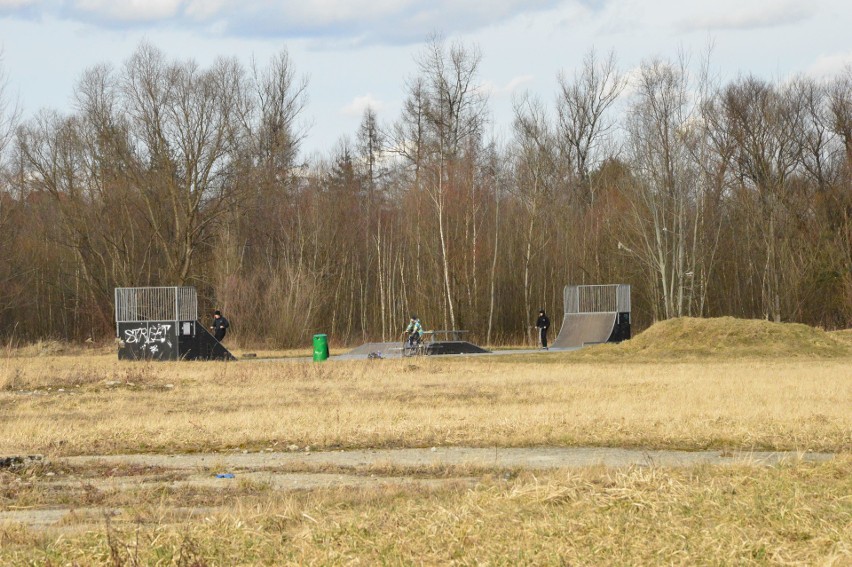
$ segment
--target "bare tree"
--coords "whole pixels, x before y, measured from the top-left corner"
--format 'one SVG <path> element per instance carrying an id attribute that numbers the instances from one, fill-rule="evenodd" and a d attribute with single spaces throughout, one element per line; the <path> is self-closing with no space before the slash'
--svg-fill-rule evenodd
<path id="1" fill-rule="evenodd" d="M 10 232 L 10 220 L 17 203 L 12 194 L 9 167 L 9 147 L 20 119 L 20 109 L 15 98 L 10 96 L 8 78 L 3 65 L 3 54 L 0 50 L 0 232 L 5 236 L 0 242 L 0 286 L 0 313 L 8 309 L 14 304 L 13 300 L 16 293 L 13 286 L 8 285 L 17 270 L 15 266 L 11 264 L 12 255 L 8 249 L 12 244 Z"/>
<path id="2" fill-rule="evenodd" d="M 841 254 L 841 266 L 852 266 L 852 66 L 846 66 L 842 73 L 829 84 L 828 91 L 829 122 L 832 131 L 839 139 L 843 157 L 838 167 L 839 174 L 830 204 L 832 215 L 836 220 L 830 225 Z M 841 270 L 845 292 L 843 300 L 845 320 L 839 323 L 848 327 L 852 322 L 852 269 Z"/>
<path id="3" fill-rule="evenodd" d="M 602 161 L 601 149 L 614 126 L 614 122 L 607 117 L 608 112 L 615 103 L 626 86 L 626 81 L 617 68 L 615 54 L 611 53 L 605 60 L 599 60 L 593 48 L 584 57 L 582 69 L 569 79 L 564 72 L 558 75 L 559 91 L 557 98 L 557 107 L 559 123 L 558 136 L 566 157 L 573 168 L 584 194 L 584 200 L 590 204 L 594 203 L 595 191 L 590 178 L 590 171 Z"/>
<path id="4" fill-rule="evenodd" d="M 466 156 L 465 151 L 470 149 L 469 142 L 479 138 L 485 121 L 486 98 L 475 82 L 481 61 L 481 55 L 477 49 L 470 49 L 459 43 L 453 44 L 448 49 L 438 37 L 430 40 L 417 61 L 422 78 L 428 159 L 428 178 L 424 184 L 436 215 L 448 327 L 456 328 L 455 300 L 450 267 L 450 248 L 448 218 L 448 194 L 458 190 L 458 172 Z"/>
<path id="5" fill-rule="evenodd" d="M 852 164 L 852 66 L 846 66 L 842 74 L 833 81 L 829 88 L 830 109 L 833 131 L 840 136 L 843 142 L 846 154 L 846 164 Z"/>
<path id="6" fill-rule="evenodd" d="M 637 81 L 636 97 L 628 119 L 629 144 L 636 175 L 632 202 L 633 240 L 621 248 L 634 254 L 648 269 L 651 287 L 659 293 L 659 299 L 655 304 L 655 317 L 669 318 L 684 315 L 690 302 L 695 262 L 693 245 L 695 216 L 699 211 L 695 205 L 695 171 L 691 165 L 686 140 L 690 130 L 697 126 L 686 61 L 682 58 L 677 64 L 657 60 L 642 64 Z"/>
<path id="7" fill-rule="evenodd" d="M 550 126 L 546 111 L 539 101 L 526 97 L 515 102 L 514 130 L 515 134 L 514 163 L 515 179 L 511 190 L 519 201 L 524 212 L 522 247 L 524 314 L 524 327 L 527 331 L 529 343 L 534 342 L 532 321 L 533 315 L 531 280 L 533 259 L 548 243 L 545 232 L 547 209 L 561 180 L 560 164 L 555 134 Z"/>
<path id="8" fill-rule="evenodd" d="M 299 148 L 306 134 L 304 126 L 298 123 L 307 103 L 308 77 L 297 77 L 293 63 L 287 51 L 283 50 L 271 58 L 265 69 L 253 62 L 250 71 L 250 86 L 244 94 L 247 102 L 239 107 L 243 111 L 241 129 L 248 138 L 255 162 L 260 168 L 268 183 L 286 184 L 288 176 L 295 165 Z"/>
<path id="9" fill-rule="evenodd" d="M 373 107 L 368 107 L 364 113 L 357 134 L 356 146 L 358 151 L 359 165 L 365 188 L 363 199 L 365 242 L 373 242 L 375 246 L 376 266 L 376 276 L 379 293 L 380 316 L 382 340 L 387 340 L 388 329 L 392 326 L 390 316 L 392 311 L 389 307 L 390 293 L 389 282 L 393 275 L 390 264 L 387 238 L 384 237 L 386 228 L 382 221 L 383 195 L 379 194 L 379 185 L 385 175 L 385 136 L 379 127 L 377 115 Z"/>
<path id="10" fill-rule="evenodd" d="M 516 99 L 512 131 L 500 146 L 487 138 L 488 103 L 478 84 L 482 55 L 474 48 L 433 39 L 417 57 L 401 115 L 385 130 L 372 109 L 328 151 L 301 161 L 307 86 L 284 51 L 262 66 L 221 59 L 209 66 L 172 58 L 144 43 L 123 66 L 97 65 L 86 71 L 72 92 L 74 105 L 66 114 L 45 110 L 19 126 L 13 152 L 7 151 L 13 109 L 0 106 L 0 326 L 26 338 L 109 335 L 113 286 L 188 283 L 198 286 L 205 310 L 214 300 L 235 316 L 235 340 L 279 346 L 303 344 L 314 331 L 331 333 L 336 344 L 392 337 L 404 311 L 421 312 L 427 325 L 468 328 L 491 342 L 528 340 L 534 310 L 545 305 L 558 321 L 562 287 L 567 283 L 627 281 L 634 285 L 634 322 L 641 327 L 655 319 L 685 315 L 763 316 L 840 327 L 852 319 L 852 69 L 825 83 L 799 78 L 781 84 L 745 77 L 720 86 L 712 83 L 705 65 L 696 77 L 685 60 L 649 61 L 640 66 L 625 115 L 617 115 L 624 83 L 612 57 L 600 58 L 592 50 L 574 75 L 560 74 L 555 108 L 528 97 Z"/>
<path id="11" fill-rule="evenodd" d="M 763 225 L 758 232 L 762 235 L 764 257 L 761 281 L 764 314 L 777 322 L 782 320 L 782 280 L 781 249 L 786 243 L 780 228 L 785 207 L 784 200 L 790 177 L 800 162 L 802 150 L 803 107 L 793 95 L 793 89 L 776 90 L 773 86 L 753 77 L 747 77 L 728 86 L 722 94 L 727 126 L 736 144 L 735 160 L 741 179 L 752 187 L 757 198 L 758 218 Z"/>
<path id="12" fill-rule="evenodd" d="M 127 63 L 123 77 L 124 100 L 136 153 L 143 158 L 136 176 L 146 208 L 146 214 L 168 266 L 167 278 L 177 284 L 184 285 L 191 278 L 194 259 L 201 245 L 214 235 L 212 228 L 226 210 L 229 200 L 237 197 L 229 162 L 235 153 L 235 135 L 239 129 L 239 119 L 245 114 L 240 107 L 244 102 L 244 72 L 234 60 L 219 59 L 210 70 L 200 70 L 195 62 L 167 63 L 160 52 L 144 44 Z"/>

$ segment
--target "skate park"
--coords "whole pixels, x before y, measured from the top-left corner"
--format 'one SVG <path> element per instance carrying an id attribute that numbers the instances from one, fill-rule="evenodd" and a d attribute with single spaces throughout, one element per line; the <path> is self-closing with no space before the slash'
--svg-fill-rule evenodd
<path id="1" fill-rule="evenodd" d="M 623 342 L 631 337 L 631 311 L 630 286 L 626 284 L 604 285 L 567 285 L 563 291 L 563 317 L 558 334 L 548 349 L 517 349 L 488 351 L 479 346 L 461 339 L 468 331 L 428 331 L 422 355 L 474 355 L 545 354 L 549 352 L 571 351 L 595 344 Z M 352 360 L 372 358 L 398 358 L 406 355 L 400 342 L 370 342 L 357 347 L 345 353 L 331 357 L 343 360 Z"/>
<path id="2" fill-rule="evenodd" d="M 626 284 L 607 284 L 603 285 L 566 285 L 563 291 L 563 316 L 558 333 L 548 349 L 505 349 L 490 351 L 466 339 L 470 330 L 424 330 L 416 345 L 407 347 L 404 339 L 390 342 L 369 342 L 343 352 L 331 354 L 326 335 L 315 335 L 314 360 L 369 360 L 418 356 L 477 356 L 544 353 L 576 350 L 590 345 L 621 342 L 631 338 L 631 309 L 630 286 Z M 192 287 L 191 286 L 115 288 L 115 313 L 116 335 L 119 342 L 118 356 L 120 360 L 207 360 L 236 361 L 237 357 L 213 336 L 199 319 L 197 291 Z"/>
<path id="3" fill-rule="evenodd" d="M 198 298 L 182 289 L 150 292 L 151 303 L 143 308 L 145 293 L 125 293 L 118 329 L 142 362 L 127 349 L 118 362 L 111 344 L 99 356 L 17 359 L 14 383 L 4 391 L 11 417 L 7 486 L 21 495 L 0 511 L 0 522 L 38 534 L 108 533 L 132 546 L 143 510 L 147 542 L 168 528 L 179 534 L 204 528 L 217 543 L 236 521 L 271 527 L 268 537 L 280 546 L 283 530 L 290 543 L 322 527 L 321 538 L 339 538 L 341 521 L 358 537 L 366 517 L 384 518 L 389 510 L 404 514 L 372 529 L 391 534 L 396 523 L 415 525 L 437 507 L 465 515 L 457 524 L 460 535 L 481 521 L 481 509 L 493 510 L 488 530 L 516 517 L 519 497 L 529 523 L 542 517 L 542 501 L 559 515 L 533 526 L 542 532 L 586 512 L 610 520 L 613 508 L 626 510 L 618 525 L 636 524 L 635 510 L 682 510 L 698 531 L 706 524 L 692 505 L 706 502 L 721 525 L 747 503 L 788 489 L 789 505 L 800 509 L 820 503 L 812 525 L 823 526 L 827 509 L 833 533 L 841 533 L 847 515 L 835 505 L 848 492 L 847 379 L 850 347 L 834 355 L 821 334 L 796 344 L 791 338 L 802 329 L 755 322 L 682 320 L 661 324 L 617 348 L 574 350 L 624 337 L 631 313 L 625 289 L 571 286 L 564 290 L 565 314 L 554 311 L 555 348 L 471 354 L 423 355 L 377 362 L 368 358 L 385 343 L 362 344 L 352 363 L 336 353 L 331 364 L 314 364 L 308 356 L 249 361 L 235 348 L 240 364 L 186 364 L 167 360 L 207 360 L 202 349 L 209 340 L 204 313 L 191 309 Z M 731 354 L 732 344 L 753 343 L 758 328 L 765 364 Z M 697 356 L 681 327 L 716 328 L 712 335 L 696 333 L 709 354 Z M 432 331 L 428 342 L 462 343 L 474 333 Z M 789 331 L 777 340 L 788 358 L 779 363 L 770 339 Z M 103 528 L 102 509 L 109 508 L 109 526 Z M 591 512 L 577 511 L 586 500 Z M 446 526 L 445 513 L 434 527 Z M 718 487 L 709 499 L 707 485 Z"/>

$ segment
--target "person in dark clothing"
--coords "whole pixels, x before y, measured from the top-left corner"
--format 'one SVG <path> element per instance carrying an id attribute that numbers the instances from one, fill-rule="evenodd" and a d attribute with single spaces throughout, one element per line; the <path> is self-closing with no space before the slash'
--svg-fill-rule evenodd
<path id="1" fill-rule="evenodd" d="M 548 350 L 547 333 L 550 325 L 550 321 L 543 309 L 539 311 L 539 315 L 536 323 L 536 327 L 539 331 L 541 348 L 547 350 Z"/>
<path id="2" fill-rule="evenodd" d="M 209 328 L 214 331 L 214 335 L 217 341 L 222 342 L 226 334 L 226 331 L 229 327 L 229 323 L 227 319 L 223 316 L 219 310 L 214 311 L 214 316 L 213 325 Z"/>

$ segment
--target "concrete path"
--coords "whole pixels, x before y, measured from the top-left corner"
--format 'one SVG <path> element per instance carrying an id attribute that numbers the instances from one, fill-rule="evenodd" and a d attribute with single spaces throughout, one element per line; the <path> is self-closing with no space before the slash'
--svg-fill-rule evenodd
<path id="1" fill-rule="evenodd" d="M 389 465 L 401 467 L 447 466 L 467 466 L 505 468 L 540 469 L 600 466 L 613 467 L 644 466 L 675 467 L 706 465 L 741 465 L 764 466 L 796 461 L 826 461 L 835 457 L 829 453 L 763 452 L 677 451 L 606 448 L 487 448 L 440 447 L 434 448 L 359 450 L 324 452 L 297 451 L 291 452 L 222 453 L 163 455 L 156 454 L 89 456 L 69 457 L 61 460 L 73 465 L 106 464 L 130 464 L 186 470 L 202 468 L 231 469 L 255 469 L 301 465 L 314 465 L 348 467 L 363 467 Z"/>
<path id="2" fill-rule="evenodd" d="M 482 357 L 512 355 L 535 355 L 578 350 L 582 347 L 560 348 L 552 346 L 549 350 L 539 349 L 518 349 L 498 350 L 482 353 L 449 354 L 429 356 L 429 358 L 475 357 Z M 312 362 L 312 355 L 303 357 L 239 358 L 240 362 Z M 359 347 L 356 352 L 349 351 L 338 354 L 332 354 L 328 360 L 333 361 L 369 360 L 369 352 L 360 352 L 364 350 Z M 379 349 L 375 352 L 380 352 L 382 359 L 402 359 L 401 350 L 393 349 L 385 350 Z M 380 345 L 383 343 L 374 343 Z"/>

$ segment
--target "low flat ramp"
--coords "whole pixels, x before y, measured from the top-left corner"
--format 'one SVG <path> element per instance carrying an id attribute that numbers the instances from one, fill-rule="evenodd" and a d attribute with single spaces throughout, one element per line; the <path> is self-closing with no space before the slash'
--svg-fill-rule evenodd
<path id="1" fill-rule="evenodd" d="M 402 356 L 402 342 L 394 342 L 384 343 L 379 342 L 375 343 L 367 343 L 335 358 L 342 359 L 355 359 L 366 358 L 372 353 L 378 353 L 383 358 L 390 358 Z M 436 341 L 426 344 L 425 354 L 430 355 L 469 354 L 478 354 L 490 352 L 478 346 L 466 341 Z"/>
<path id="2" fill-rule="evenodd" d="M 346 353 L 346 356 L 367 356 L 372 353 L 376 352 L 385 355 L 394 353 L 398 354 L 401 352 L 402 344 L 401 340 L 396 342 L 386 342 L 366 343 Z"/>
<path id="3" fill-rule="evenodd" d="M 611 312 L 601 313 L 580 313 L 566 314 L 558 336 L 551 346 L 555 348 L 572 348 L 581 347 L 586 344 L 604 343 L 609 339 L 615 326 L 617 313 Z"/>
<path id="4" fill-rule="evenodd" d="M 466 341 L 436 341 L 427 345 L 427 355 L 434 355 L 461 354 L 481 354 L 490 352 L 478 346 Z"/>

